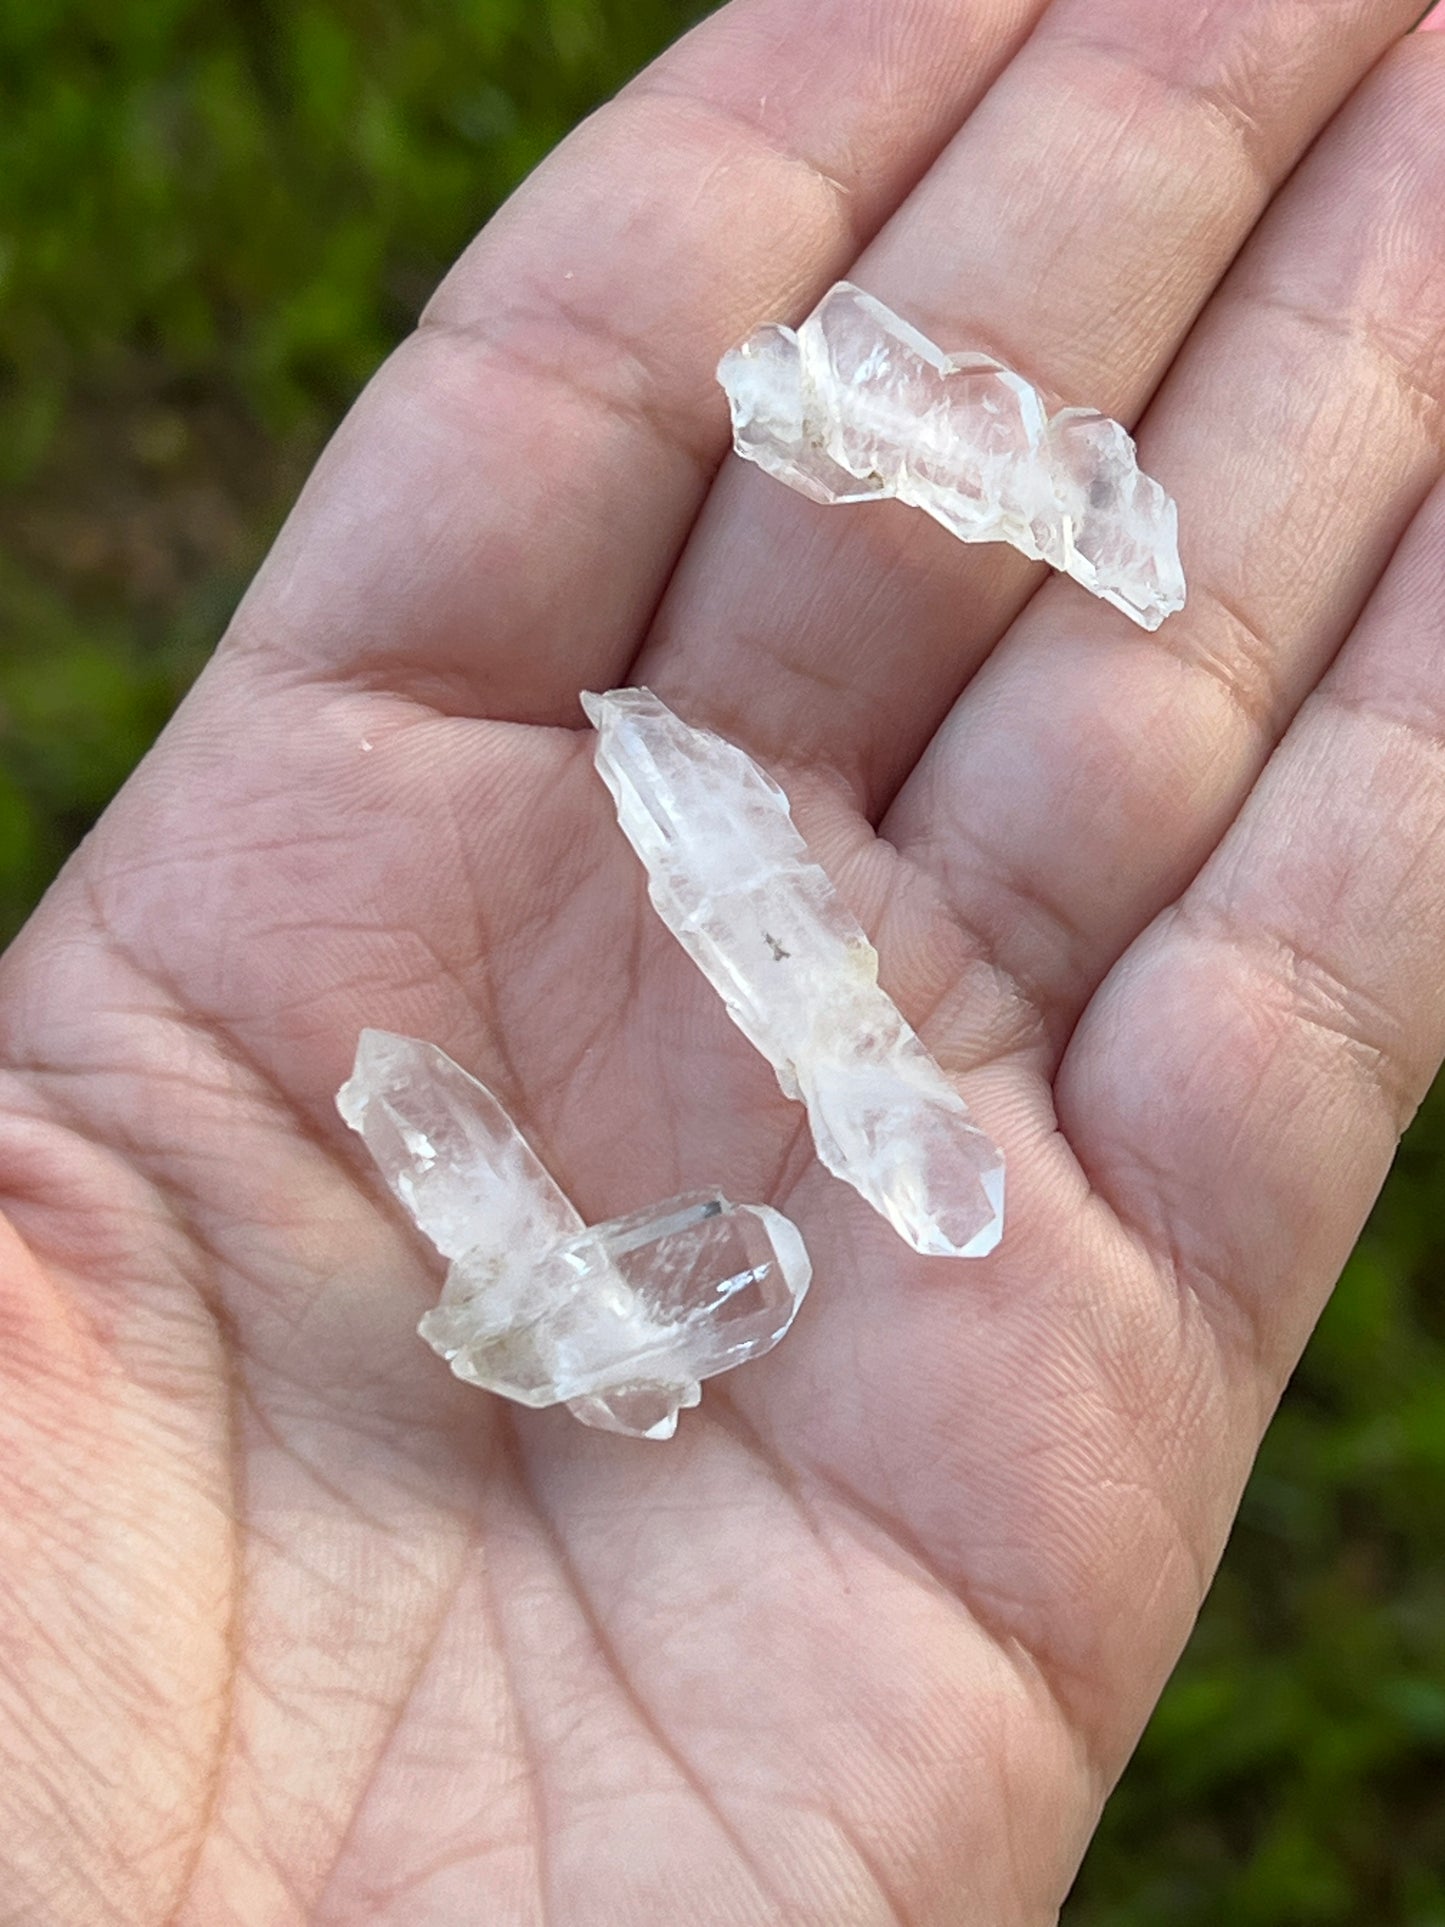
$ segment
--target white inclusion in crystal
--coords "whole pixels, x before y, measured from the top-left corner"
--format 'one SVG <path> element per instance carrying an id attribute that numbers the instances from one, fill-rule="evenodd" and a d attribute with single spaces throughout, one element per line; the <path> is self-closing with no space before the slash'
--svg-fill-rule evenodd
<path id="1" fill-rule="evenodd" d="M 422 1232 L 451 1263 L 439 1305 L 421 1318 L 420 1333 L 460 1378 L 533 1408 L 563 1403 L 587 1425 L 648 1438 L 671 1437 L 680 1409 L 698 1404 L 701 1381 L 769 1351 L 787 1331 L 810 1281 L 811 1265 L 800 1234 L 790 1220 L 765 1205 L 734 1205 L 717 1193 L 694 1193 L 589 1229 L 493 1095 L 434 1044 L 370 1029 L 360 1037 L 354 1070 L 337 1097 L 342 1118 L 362 1137 L 388 1185 Z"/>
<path id="2" fill-rule="evenodd" d="M 621 826 L 648 873 L 651 904 L 721 996 L 734 1022 L 774 1067 L 785 1095 L 805 1101 L 819 1158 L 828 1169 L 854 1186 L 915 1250 L 934 1255 L 981 1256 L 993 1248 L 1002 1232 L 1004 1158 L 995 1144 L 972 1123 L 962 1099 L 877 981 L 878 955 L 796 830 L 784 792 L 739 748 L 683 722 L 647 689 L 631 689 L 581 697 L 597 732 L 596 764 L 616 803 Z"/>
<path id="3" fill-rule="evenodd" d="M 1185 583 L 1178 550 L 1177 507 L 1159 483 L 1139 470 L 1134 443 L 1120 424 L 1091 410 L 1070 407 L 1051 414 L 1033 384 L 983 353 L 946 354 L 877 299 L 846 282 L 835 285 L 800 328 L 766 325 L 722 359 L 717 373 L 730 401 L 736 452 L 812 499 L 827 504 L 891 497 L 923 509 L 964 542 L 1007 541 L 1031 559 L 1047 561 L 1151 631 L 1185 604 Z"/>

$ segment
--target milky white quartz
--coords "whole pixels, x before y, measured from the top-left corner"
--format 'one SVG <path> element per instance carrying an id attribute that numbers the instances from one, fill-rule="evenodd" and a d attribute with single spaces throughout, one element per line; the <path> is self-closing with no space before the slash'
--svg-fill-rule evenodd
<path id="1" fill-rule="evenodd" d="M 1133 441 L 1118 422 L 1074 406 L 1052 413 L 1029 381 L 982 353 L 946 354 L 881 302 L 845 281 L 834 286 L 799 329 L 767 324 L 724 357 L 717 371 L 730 403 L 736 452 L 815 501 L 828 504 L 892 497 L 923 509 L 964 542 L 1004 541 L 1062 571 L 1151 631 L 1185 603 L 1185 584 L 1178 551 L 1177 508 L 1160 484 L 1139 470 Z"/>
<path id="2" fill-rule="evenodd" d="M 360 1037 L 354 1070 L 337 1099 L 342 1118 L 361 1135 L 387 1183 L 424 1235 L 451 1262 L 440 1303 L 420 1320 L 419 1332 L 460 1378 L 532 1408 L 564 1402 L 587 1425 L 649 1438 L 671 1437 L 681 1408 L 698 1404 L 701 1381 L 770 1350 L 786 1332 L 810 1281 L 811 1265 L 800 1234 L 790 1220 L 765 1205 L 734 1205 L 717 1193 L 695 1193 L 589 1229 L 495 1097 L 434 1044 L 370 1029 Z"/>
<path id="3" fill-rule="evenodd" d="M 683 722 L 646 688 L 581 698 L 597 731 L 596 764 L 616 803 L 621 827 L 647 869 L 650 898 L 659 915 L 717 990 L 736 1024 L 773 1066 L 786 1095 L 805 1101 L 820 1161 L 859 1191 L 917 1251 L 938 1255 L 979 1256 L 994 1248 L 1002 1231 L 1003 1161 L 1000 1151 L 971 1121 L 962 1099 L 877 981 L 878 956 L 795 828 L 785 793 L 738 747 Z"/>

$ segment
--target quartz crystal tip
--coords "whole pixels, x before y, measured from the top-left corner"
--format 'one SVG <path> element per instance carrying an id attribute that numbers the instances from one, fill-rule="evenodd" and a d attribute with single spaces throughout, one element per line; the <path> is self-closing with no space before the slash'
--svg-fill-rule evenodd
<path id="1" fill-rule="evenodd" d="M 1049 409 L 1041 392 L 1023 377 L 982 353 L 947 354 L 875 297 L 844 281 L 834 286 L 797 330 L 769 323 L 721 359 L 717 376 L 728 397 L 736 453 L 816 502 L 831 504 L 891 496 L 924 510 L 964 542 L 1007 541 L 1031 559 L 1046 561 L 1151 631 L 1185 604 L 1185 582 L 1179 556 L 1176 506 L 1158 482 L 1140 470 L 1133 441 L 1121 425 L 1087 408 Z"/>
<path id="2" fill-rule="evenodd" d="M 803 1090 L 820 1159 L 829 1170 L 851 1182 L 912 1248 L 926 1256 L 973 1258 L 986 1256 L 1001 1241 L 1004 1219 L 1005 1166 L 1001 1149 L 972 1121 L 964 1103 L 915 1037 L 898 1048 L 891 1063 L 876 1063 L 868 1057 L 823 1061 L 802 1072 Z"/>
<path id="3" fill-rule="evenodd" d="M 445 1258 L 456 1260 L 473 1252 L 482 1233 L 493 1243 L 510 1241 L 519 1248 L 556 1241 L 581 1229 L 582 1221 L 496 1097 L 435 1044 L 370 1028 L 360 1035 L 353 1072 L 338 1094 L 337 1107 L 345 1122 L 362 1137 L 384 1180 L 420 1230 Z"/>

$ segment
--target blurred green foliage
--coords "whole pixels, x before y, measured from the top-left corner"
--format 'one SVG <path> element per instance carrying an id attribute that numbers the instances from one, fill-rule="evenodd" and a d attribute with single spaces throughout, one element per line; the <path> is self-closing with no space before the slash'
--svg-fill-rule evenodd
<path id="1" fill-rule="evenodd" d="M 216 634 L 328 429 L 415 314 L 446 263 L 484 216 L 586 110 L 620 83 L 701 9 L 686 0 L 28 0 L 0 5 L 0 933 L 9 933 L 164 717 Z"/>
<path id="2" fill-rule="evenodd" d="M 1264 1444 L 1230 1548 L 1191 1645 L 1106 1818 L 1065 1921 L 1069 1927 L 1396 1927 L 1445 1927 L 1445 1296 L 1433 1288 L 1445 1271 L 1445 1227 L 1440 1220 L 1445 1133 L 1436 1099 L 1407 1139 L 1393 1176 Z"/>
<path id="3" fill-rule="evenodd" d="M 220 627 L 323 437 L 476 224 L 572 123 L 700 10 L 682 0 L 9 0 L 0 19 L 0 931 L 12 931 L 163 721 Z M 1445 1927 L 1445 1300 L 1433 1289 L 1445 1266 L 1438 1206 L 1445 1174 L 1445 1120 L 1437 1103 L 1419 1124 L 1265 1447 L 1232 1547 L 1192 1645 L 1111 1808 L 1065 1918 L 1070 1927 Z"/>

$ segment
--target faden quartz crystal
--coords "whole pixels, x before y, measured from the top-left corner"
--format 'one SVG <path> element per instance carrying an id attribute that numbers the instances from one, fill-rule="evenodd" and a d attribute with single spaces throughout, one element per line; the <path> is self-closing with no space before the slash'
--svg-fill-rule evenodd
<path id="1" fill-rule="evenodd" d="M 1134 443 L 1120 424 L 1091 410 L 1070 407 L 1050 413 L 1040 393 L 1023 377 L 982 353 L 946 354 L 881 302 L 847 282 L 837 284 L 798 329 L 766 325 L 722 359 L 718 372 L 730 404 L 737 453 L 816 501 L 829 504 L 892 497 L 923 509 L 964 542 L 1008 541 L 1031 559 L 1047 561 L 1151 631 L 1184 605 L 1185 585 L 1178 549 L 1177 507 L 1158 482 L 1138 469 Z"/>
<path id="2" fill-rule="evenodd" d="M 353 1074 L 337 1096 L 341 1116 L 361 1135 L 387 1183 L 419 1228 L 450 1263 L 440 1303 L 420 1320 L 419 1332 L 460 1378 L 532 1408 L 563 1403 L 587 1425 L 653 1439 L 672 1436 L 680 1409 L 698 1404 L 701 1381 L 767 1352 L 786 1333 L 807 1288 L 812 1268 L 800 1234 L 790 1220 L 765 1205 L 734 1205 L 718 1193 L 698 1192 L 589 1229 L 495 1097 L 437 1047 L 411 1038 L 368 1029 L 360 1038 Z"/>
<path id="3" fill-rule="evenodd" d="M 685 723 L 645 688 L 581 698 L 597 731 L 596 764 L 615 800 L 621 827 L 646 868 L 651 904 L 721 996 L 734 1022 L 774 1067 L 785 1095 L 805 1101 L 820 1161 L 859 1191 L 917 1251 L 936 1255 L 979 1256 L 994 1248 L 1002 1231 L 1003 1155 L 972 1121 L 960 1096 L 878 983 L 878 955 L 801 839 L 783 791 L 738 747 Z"/>

